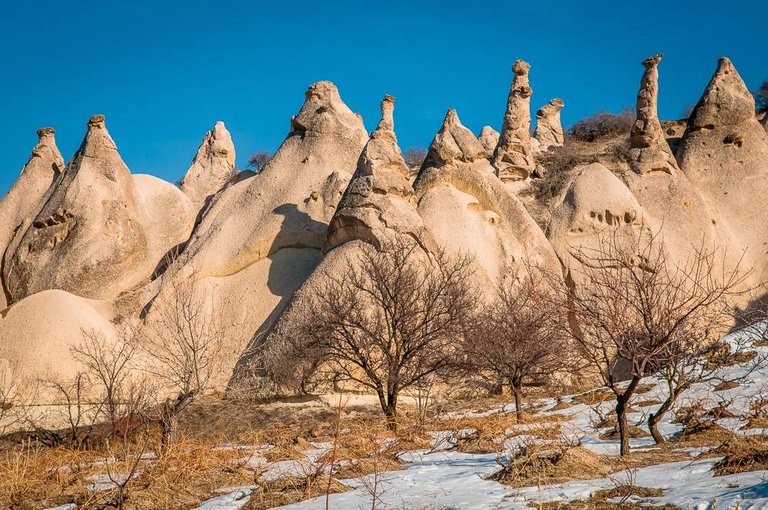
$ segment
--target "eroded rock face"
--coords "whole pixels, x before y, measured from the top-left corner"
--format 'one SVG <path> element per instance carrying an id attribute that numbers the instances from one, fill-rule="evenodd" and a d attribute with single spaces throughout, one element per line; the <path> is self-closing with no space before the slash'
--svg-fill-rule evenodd
<path id="1" fill-rule="evenodd" d="M 223 122 L 219 121 L 215 124 L 214 128 L 205 135 L 192 162 L 181 182 L 180 188 L 189 198 L 192 203 L 199 209 L 207 199 L 224 187 L 231 178 L 234 168 L 236 155 L 234 146 L 230 135 Z"/>
<path id="2" fill-rule="evenodd" d="M 661 53 L 643 60 L 642 64 L 645 70 L 641 80 L 640 87 L 637 97 L 636 120 L 631 130 L 630 137 L 630 155 L 631 159 L 630 164 L 633 170 L 639 174 L 658 172 L 673 174 L 677 171 L 677 165 L 674 157 L 667 142 L 658 117 L 657 107 L 658 103 L 658 65 L 662 58 Z"/>
<path id="3" fill-rule="evenodd" d="M 528 75 L 531 65 L 522 60 L 517 60 L 513 65 L 514 78 L 510 90 L 500 138 L 492 159 L 493 165 L 499 178 L 503 180 L 523 180 L 529 177 L 535 166 L 531 145 L 530 128 L 530 98 L 533 92 L 530 86 Z"/>
<path id="4" fill-rule="evenodd" d="M 537 111 L 537 125 L 535 130 L 534 137 L 539 142 L 539 150 L 546 151 L 553 147 L 561 147 L 564 142 L 564 132 L 561 123 L 560 112 L 564 106 L 562 99 L 556 98 L 551 100 Z"/>
<path id="5" fill-rule="evenodd" d="M 362 152 L 354 174 L 329 225 L 327 239 L 324 249 L 325 253 L 351 240 L 364 240 L 379 249 L 397 235 L 405 234 L 417 240 L 429 249 L 434 247 L 431 237 L 426 231 L 417 213 L 415 196 L 409 180 L 409 170 L 398 147 L 393 122 L 394 98 L 388 95 L 381 102 L 381 120 Z M 482 151 L 479 143 L 470 132 L 469 137 L 477 150 Z M 453 138 L 446 133 L 457 152 L 461 151 Z M 469 141 L 460 135 L 463 144 Z"/>
<path id="6" fill-rule="evenodd" d="M 108 299 L 133 286 L 148 274 L 153 261 L 148 260 L 147 242 L 132 176 L 120 157 L 116 147 L 105 126 L 103 115 L 95 115 L 88 121 L 88 130 L 83 143 L 66 170 L 57 181 L 46 203 L 20 240 L 16 249 L 5 254 L 3 271 L 8 293 L 13 301 L 47 289 L 61 289 L 79 296 L 94 299 Z"/>
<path id="7" fill-rule="evenodd" d="M 0 202 L 0 268 L 6 251 L 11 253 L 15 250 L 14 239 L 20 239 L 40 210 L 52 185 L 64 171 L 65 167 L 63 159 L 56 145 L 54 136 L 55 130 L 51 128 L 43 128 L 37 131 L 38 143 L 34 148 L 18 179 Z M 4 279 L 4 271 L 0 270 L 0 282 L 2 289 L 0 293 L 0 310 L 4 309 L 9 302 Z"/>
<path id="8" fill-rule="evenodd" d="M 627 187 L 613 173 L 599 162 L 576 168 L 574 176 L 554 207 L 551 221 L 547 230 L 547 235 L 562 264 L 566 280 L 581 284 L 580 265 L 595 263 L 587 258 L 598 254 L 606 242 L 615 242 L 618 249 L 629 250 L 647 246 L 651 242 L 653 233 L 653 221 Z"/>
<path id="9" fill-rule="evenodd" d="M 478 139 L 483 146 L 487 154 L 487 156 L 491 156 L 495 150 L 500 138 L 500 134 L 490 126 L 484 126 L 481 131 L 480 135 Z"/>
<path id="10" fill-rule="evenodd" d="M 450 110 L 429 148 L 429 154 L 414 184 L 418 200 L 418 211 L 438 245 L 451 255 L 471 254 L 477 265 L 478 288 L 492 292 L 501 278 L 513 278 L 524 262 L 545 268 L 555 274 L 560 270 L 557 259 L 546 238 L 517 197 L 496 177 L 488 160 L 475 150 L 458 151 L 453 137 L 445 134 L 470 132 L 461 123 L 455 111 Z"/>
<path id="11" fill-rule="evenodd" d="M 449 109 L 442 125 L 431 144 L 424 162 L 423 167 L 440 166 L 458 161 L 465 162 L 470 162 L 480 159 L 485 158 L 488 153 L 482 142 L 468 129 L 462 125 L 455 109 Z"/>
<path id="12" fill-rule="evenodd" d="M 681 169 L 701 193 L 717 216 L 725 229 L 741 242 L 747 248 L 746 259 L 753 264 L 763 280 L 768 274 L 768 265 L 765 261 L 765 244 L 768 240 L 768 214 L 764 208 L 746 205 L 753 203 L 755 198 L 768 195 L 768 136 L 756 118 L 753 97 L 729 59 L 721 58 L 714 74 L 689 119 L 687 128 L 676 155 Z"/>

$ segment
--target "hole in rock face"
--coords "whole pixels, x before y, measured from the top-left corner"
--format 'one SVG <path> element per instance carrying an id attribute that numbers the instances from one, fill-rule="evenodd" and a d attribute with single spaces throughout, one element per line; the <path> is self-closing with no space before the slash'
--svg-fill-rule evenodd
<path id="1" fill-rule="evenodd" d="M 590 212 L 590 217 L 593 218 L 597 217 L 596 216 L 596 213 L 593 211 Z"/>
<path id="2" fill-rule="evenodd" d="M 603 216 L 602 214 L 598 214 L 597 217 L 598 221 L 603 222 Z"/>
<path id="3" fill-rule="evenodd" d="M 605 213 L 605 220 L 608 225 L 612 225 L 613 223 L 613 215 L 610 211 L 606 210 Z"/>
<path id="4" fill-rule="evenodd" d="M 635 215 L 634 211 L 626 211 L 624 214 L 624 219 L 625 223 L 629 224 L 630 223 L 634 220 L 635 216 Z"/>

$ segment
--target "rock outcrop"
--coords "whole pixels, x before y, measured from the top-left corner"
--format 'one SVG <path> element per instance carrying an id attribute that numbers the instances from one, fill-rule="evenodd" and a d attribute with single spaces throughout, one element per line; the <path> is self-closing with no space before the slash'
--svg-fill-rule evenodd
<path id="1" fill-rule="evenodd" d="M 232 340 L 244 348 L 252 337 L 267 330 L 293 294 L 318 264 L 330 221 L 368 139 L 362 120 L 344 104 L 335 86 L 329 82 L 319 82 L 308 87 L 301 110 L 292 118 L 290 132 L 273 157 L 260 173 L 229 184 L 212 198 L 180 255 L 167 270 L 157 291 L 161 294 L 169 292 L 175 282 L 194 277 L 196 289 L 217 305 L 222 321 L 232 326 Z M 153 313 L 150 300 L 145 321 L 151 322 Z"/>
<path id="2" fill-rule="evenodd" d="M 471 132 L 462 125 L 455 111 L 451 110 L 446 116 L 443 124 L 430 145 L 428 156 L 414 184 L 418 199 L 418 211 L 438 244 L 450 254 L 471 254 L 477 263 L 478 287 L 492 292 L 501 278 L 513 278 L 523 262 L 540 266 L 556 272 L 560 269 L 557 259 L 546 238 L 517 197 L 512 194 L 496 176 L 490 163 L 476 147 L 457 144 L 456 139 L 464 139 Z"/>
<path id="3" fill-rule="evenodd" d="M 537 124 L 534 134 L 534 138 L 539 142 L 539 150 L 546 151 L 553 147 L 561 147 L 564 142 L 564 132 L 561 123 L 560 112 L 564 106 L 562 99 L 554 98 L 536 111 Z"/>
<path id="4" fill-rule="evenodd" d="M 494 152 L 498 143 L 500 138 L 500 134 L 494 129 L 490 126 L 484 126 L 482 129 L 478 139 L 483 146 L 488 156 L 491 156 Z"/>
<path id="5" fill-rule="evenodd" d="M 639 174 L 662 172 L 673 174 L 677 171 L 677 165 L 674 157 L 667 142 L 658 117 L 657 107 L 658 103 L 658 65 L 662 58 L 661 53 L 643 60 L 642 64 L 645 69 L 637 96 L 636 119 L 630 134 L 630 155 L 631 159 L 630 164 L 633 170 Z"/>
<path id="6" fill-rule="evenodd" d="M 234 146 L 230 135 L 223 122 L 219 121 L 215 125 L 213 129 L 206 134 L 201 143 L 190 167 L 181 181 L 180 188 L 189 198 L 192 203 L 199 209 L 207 199 L 224 187 L 231 179 L 234 168 L 236 155 Z"/>
<path id="7" fill-rule="evenodd" d="M 754 99 L 729 59 L 721 57 L 716 71 L 691 115 L 677 153 L 678 162 L 681 169 L 700 192 L 719 219 L 722 227 L 741 241 L 741 245 L 747 248 L 746 258 L 748 263 L 753 264 L 763 282 L 768 276 L 768 265 L 765 260 L 765 247 L 768 242 L 768 215 L 764 208 L 753 206 L 755 198 L 768 195 L 768 135 L 756 118 Z"/>
<path id="8" fill-rule="evenodd" d="M 137 284 L 151 271 L 154 261 L 148 259 L 148 240 L 142 224 L 142 218 L 134 182 L 105 126 L 103 115 L 95 115 L 88 121 L 88 131 L 80 148 L 55 186 L 45 204 L 12 252 L 6 251 L 3 263 L 3 273 L 8 294 L 13 302 L 46 289 L 62 289 L 79 296 L 94 299 L 114 299 L 120 292 Z"/>
<path id="9" fill-rule="evenodd" d="M 530 128 L 530 98 L 533 92 L 530 86 L 528 75 L 531 65 L 522 60 L 517 60 L 513 65 L 514 78 L 510 90 L 500 138 L 492 159 L 493 165 L 499 178 L 503 180 L 524 180 L 528 178 L 535 167 L 531 145 Z"/>
<path id="10" fill-rule="evenodd" d="M 350 240 L 356 239 L 371 243 L 378 250 L 399 235 L 407 235 L 430 249 L 434 247 L 431 237 L 425 230 L 416 210 L 416 201 L 413 189 L 409 181 L 410 172 L 398 146 L 393 123 L 394 97 L 386 95 L 381 103 L 381 119 L 376 130 L 372 134 L 361 155 L 354 174 L 329 225 L 324 253 Z M 469 138 L 477 150 L 482 152 L 482 148 L 473 134 L 469 133 Z M 462 137 L 462 143 L 470 141 Z M 455 142 L 456 150 L 460 151 Z"/>
<path id="11" fill-rule="evenodd" d="M 14 250 L 12 243 L 14 237 L 20 238 L 29 226 L 42 207 L 46 196 L 52 185 L 64 171 L 65 167 L 63 159 L 56 145 L 54 136 L 55 130 L 51 128 L 42 128 L 37 131 L 38 143 L 34 148 L 18 179 L 0 202 L 0 268 L 5 252 Z M 0 293 L 0 310 L 4 309 L 9 301 L 3 275 L 4 271 L 0 270 L 0 282 L 2 289 Z"/>

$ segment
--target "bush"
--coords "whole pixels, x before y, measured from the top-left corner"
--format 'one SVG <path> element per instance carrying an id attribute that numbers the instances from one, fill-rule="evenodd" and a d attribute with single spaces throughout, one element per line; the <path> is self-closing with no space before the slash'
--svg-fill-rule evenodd
<path id="1" fill-rule="evenodd" d="M 270 153 L 262 150 L 254 153 L 250 156 L 248 162 L 247 169 L 251 170 L 255 173 L 261 172 L 272 157 Z"/>
<path id="2" fill-rule="evenodd" d="M 758 88 L 753 94 L 756 102 L 757 109 L 768 109 L 768 79 L 765 79 Z"/>
<path id="3" fill-rule="evenodd" d="M 424 147 L 409 147 L 403 154 L 403 158 L 405 162 L 408 166 L 412 174 L 417 173 L 421 167 L 423 163 L 426 158 L 428 152 Z"/>
<path id="4" fill-rule="evenodd" d="M 580 120 L 568 130 L 573 139 L 581 141 L 590 142 L 606 138 L 613 137 L 629 133 L 635 121 L 635 113 L 628 107 L 617 114 L 604 111 L 600 111 L 590 116 Z"/>

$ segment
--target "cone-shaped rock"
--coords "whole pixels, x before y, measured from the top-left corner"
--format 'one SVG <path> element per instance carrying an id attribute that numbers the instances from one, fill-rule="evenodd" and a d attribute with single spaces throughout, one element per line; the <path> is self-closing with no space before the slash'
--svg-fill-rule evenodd
<path id="1" fill-rule="evenodd" d="M 244 348 L 254 335 L 268 329 L 293 294 L 318 264 L 329 223 L 368 138 L 362 119 L 344 104 L 335 85 L 324 80 L 308 87 L 301 110 L 291 120 L 290 131 L 278 150 L 261 172 L 228 185 L 211 199 L 181 254 L 166 272 L 159 293 L 172 292 L 173 283 L 195 275 L 200 291 L 220 304 L 217 310 L 206 310 L 218 314 L 215 319 L 238 325 L 233 331 L 231 340 Z M 151 323 L 154 313 L 150 305 L 146 320 Z"/>
<path id="2" fill-rule="evenodd" d="M 422 167 L 442 166 L 456 161 L 469 162 L 486 157 L 487 152 L 481 141 L 468 129 L 462 125 L 455 109 L 450 109 L 447 113 L 442 126 L 433 139 Z"/>
<path id="3" fill-rule="evenodd" d="M 564 142 L 564 134 L 560 117 L 560 112 L 564 106 L 564 102 L 560 98 L 555 98 L 537 110 L 537 125 L 534 134 L 535 139 L 539 142 L 539 150 L 546 151 L 552 147 L 561 147 Z"/>
<path id="4" fill-rule="evenodd" d="M 438 245 L 452 255 L 471 254 L 477 263 L 477 276 L 482 280 L 478 287 L 489 290 L 495 288 L 500 278 L 513 277 L 523 261 L 546 268 L 555 275 L 559 270 L 558 261 L 544 234 L 528 213 L 518 198 L 496 177 L 484 151 L 478 151 L 474 144 L 466 144 L 464 151 L 456 140 L 465 138 L 471 132 L 462 125 L 455 111 L 450 109 L 443 124 L 430 145 L 429 154 L 414 184 L 418 199 L 418 211 Z"/>
<path id="5" fill-rule="evenodd" d="M 491 156 L 495 150 L 500 138 L 500 134 L 490 126 L 484 126 L 482 129 L 478 139 L 483 146 L 488 156 Z"/>
<path id="6" fill-rule="evenodd" d="M 723 228 L 741 241 L 742 246 L 747 248 L 746 258 L 754 261 L 755 269 L 762 273 L 762 282 L 768 275 L 768 263 L 764 260 L 765 245 L 768 240 L 768 213 L 765 208 L 752 205 L 756 197 L 768 196 L 768 135 L 756 118 L 754 99 L 729 59 L 721 57 L 716 71 L 691 115 L 677 153 L 678 163 L 690 181 L 696 186 L 720 219 Z"/>
<path id="7" fill-rule="evenodd" d="M 3 272 L 8 292 L 13 302 L 45 289 L 61 289 L 80 296 L 95 299 L 113 298 L 120 292 L 135 285 L 145 276 L 147 263 L 147 240 L 141 224 L 142 219 L 132 176 L 120 157 L 113 141 L 106 129 L 103 115 L 95 115 L 88 121 L 88 131 L 80 148 L 55 186 L 42 209 L 22 237 L 13 253 L 6 252 L 3 265 Z"/>
<path id="8" fill-rule="evenodd" d="M 635 172 L 642 175 L 653 172 L 661 172 L 673 174 L 677 171 L 677 164 L 664 135 L 658 116 L 657 108 L 658 102 L 658 65 L 662 58 L 661 53 L 643 60 L 642 64 L 645 70 L 641 79 L 640 86 L 637 96 L 636 113 L 636 120 L 631 130 L 630 137 L 630 165 Z"/>
<path id="9" fill-rule="evenodd" d="M 64 171 L 64 164 L 63 159 L 56 145 L 54 136 L 55 130 L 51 128 L 43 128 L 37 131 L 39 141 L 34 148 L 29 159 L 15 183 L 0 202 L 0 267 L 2 264 L 3 256 L 6 251 L 13 251 L 11 244 L 14 237 L 19 238 L 23 235 L 44 204 L 44 200 L 52 185 Z M 4 291 L 0 294 L 0 311 L 8 304 L 3 277 L 4 271 L 0 271 L 0 282 Z"/>
<path id="10" fill-rule="evenodd" d="M 236 157 L 235 150 L 231 137 L 223 122 L 219 121 L 215 124 L 214 128 L 205 135 L 191 164 L 181 182 L 180 189 L 189 197 L 191 202 L 199 208 L 203 205 L 206 199 L 214 194 L 226 185 L 232 176 Z"/>
<path id="11" fill-rule="evenodd" d="M 528 76 L 531 65 L 522 60 L 517 60 L 513 65 L 514 78 L 510 90 L 500 138 L 492 159 L 493 164 L 499 178 L 503 180 L 523 180 L 529 177 L 535 166 L 531 147 L 530 126 L 530 98 L 532 94 Z"/>
<path id="12" fill-rule="evenodd" d="M 351 240 L 364 240 L 379 249 L 388 241 L 399 234 L 406 234 L 422 243 L 430 249 L 434 246 L 429 235 L 425 230 L 416 210 L 416 202 L 412 186 L 409 182 L 409 170 L 398 146 L 393 121 L 394 97 L 387 95 L 381 102 L 381 120 L 366 145 L 359 159 L 356 170 L 339 204 L 337 211 L 330 223 L 324 253 L 329 251 Z M 470 133 L 470 139 L 480 147 L 475 137 Z"/>

